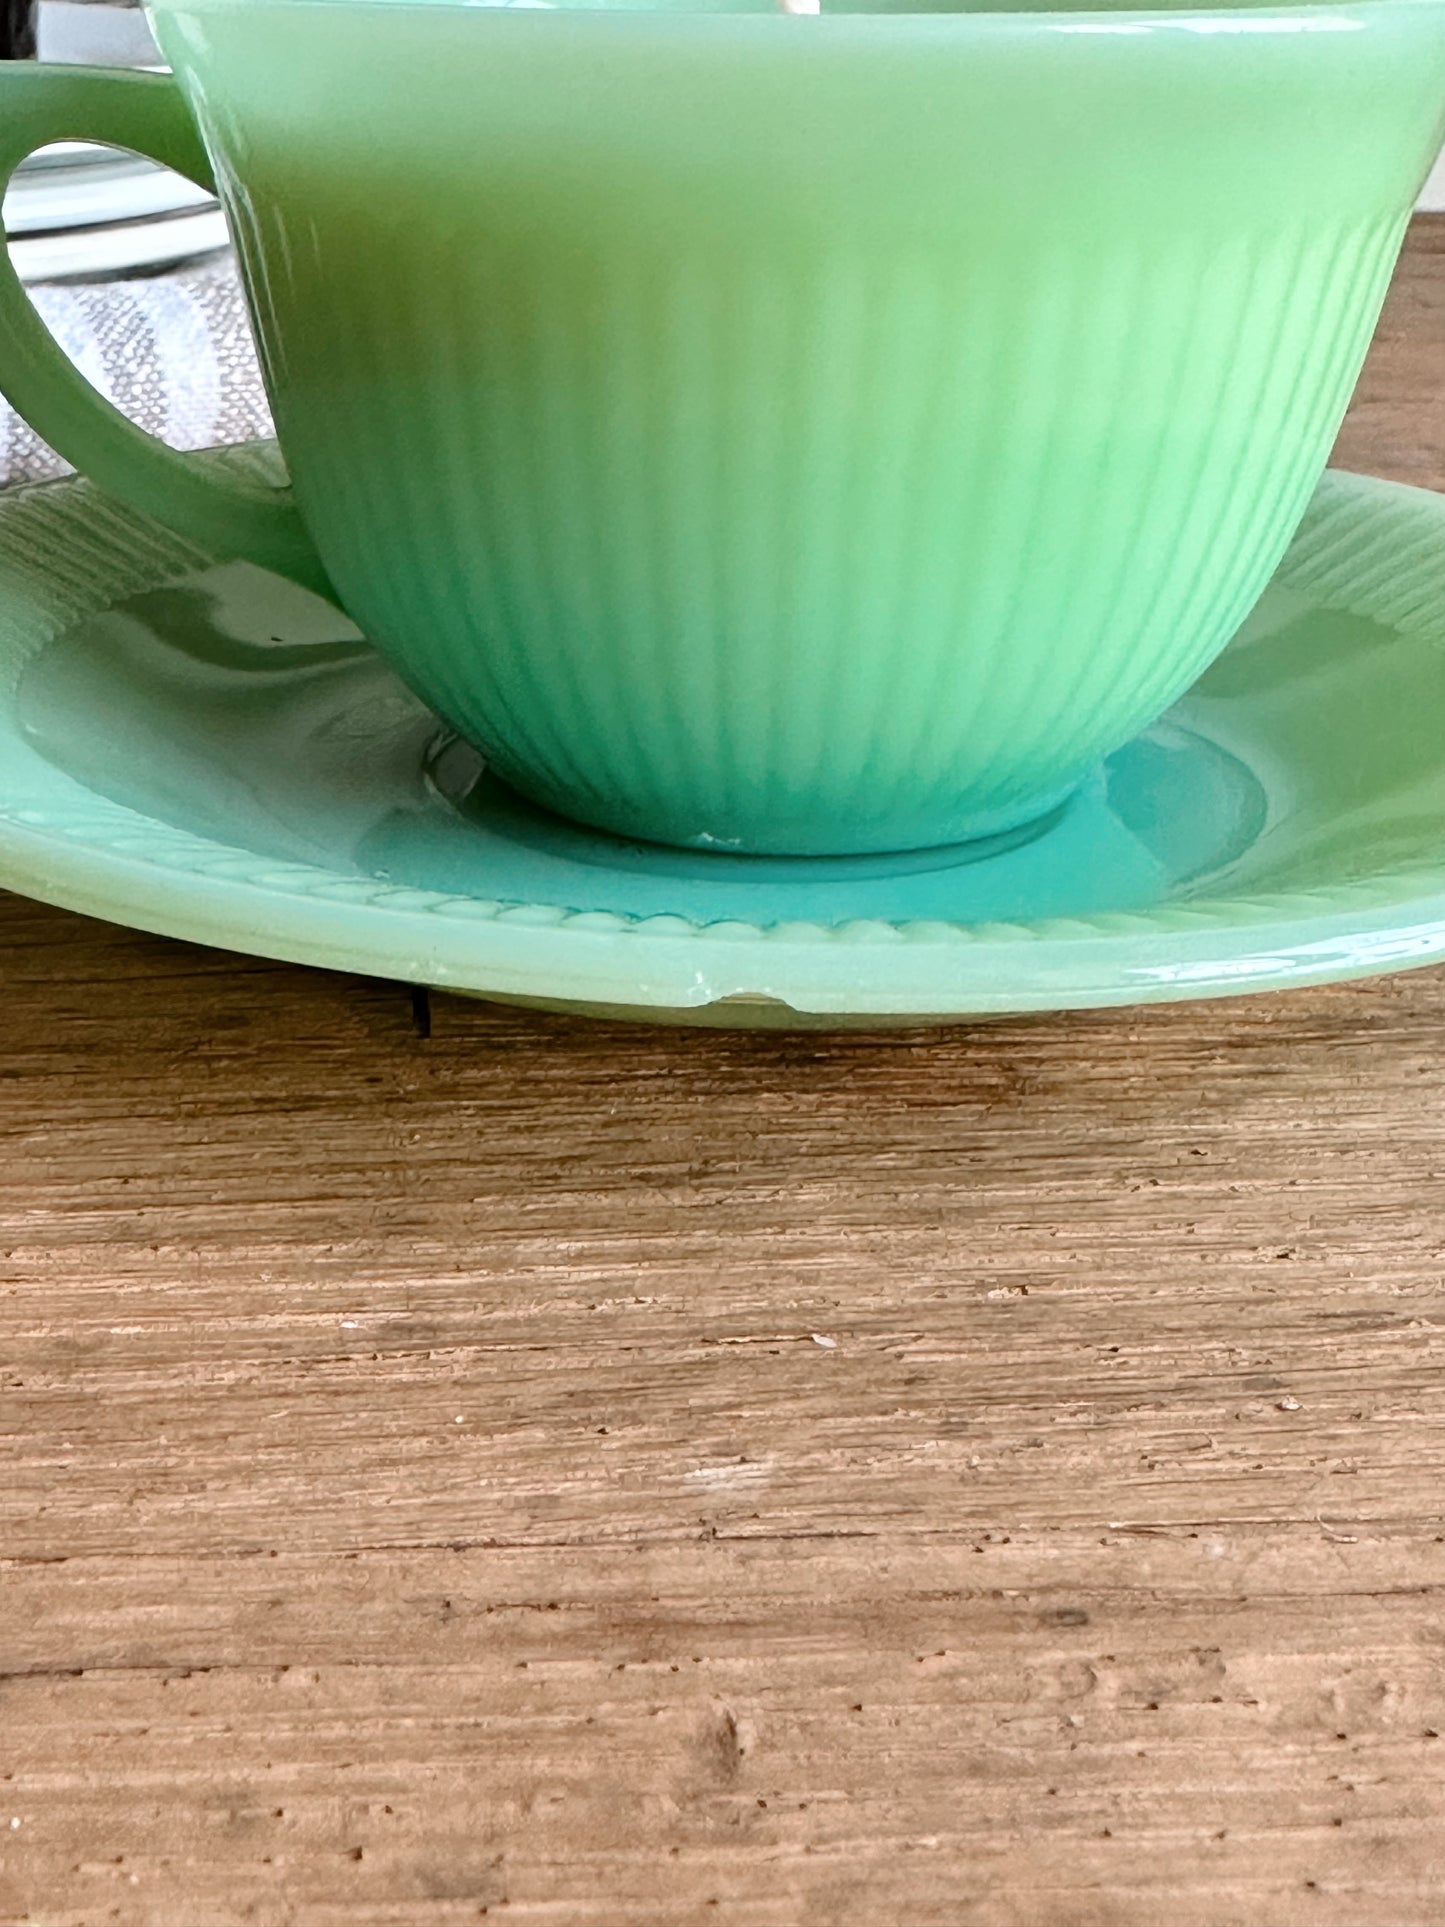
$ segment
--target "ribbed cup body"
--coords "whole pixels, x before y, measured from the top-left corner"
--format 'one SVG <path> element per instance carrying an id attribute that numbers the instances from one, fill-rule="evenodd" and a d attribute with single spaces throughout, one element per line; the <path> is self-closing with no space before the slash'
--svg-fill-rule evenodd
<path id="1" fill-rule="evenodd" d="M 1440 139 L 1445 86 L 1445 7 L 1425 0 L 1255 14 L 1130 17 L 552 12 L 305 0 L 193 0 L 158 23 L 213 151 L 241 246 L 280 434 L 306 520 L 348 611 L 424 698 L 530 797 L 606 829 L 664 841 L 800 854 L 902 848 L 964 839 L 1026 820 L 1165 708 L 1224 646 L 1271 574 L 1320 474 L 1374 324 L 1412 197 Z"/>

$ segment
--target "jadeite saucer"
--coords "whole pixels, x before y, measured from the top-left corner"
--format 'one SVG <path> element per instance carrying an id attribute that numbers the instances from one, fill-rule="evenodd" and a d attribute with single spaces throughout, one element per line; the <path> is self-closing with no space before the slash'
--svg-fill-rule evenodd
<path id="1" fill-rule="evenodd" d="M 1079 795 L 1031 832 L 985 845 L 877 859 L 756 859 L 670 851 L 585 832 L 516 800 L 408 694 L 334 608 L 253 567 L 200 553 L 71 481 L 0 496 L 0 885 L 137 927 L 261 954 L 511 1000 L 709 1024 L 873 1025 L 1212 996 L 1397 970 L 1445 955 L 1445 496 L 1332 472 L 1256 613 L 1204 679 L 1158 726 L 1113 756 Z M 206 458 L 275 474 L 275 452 L 260 447 Z"/>

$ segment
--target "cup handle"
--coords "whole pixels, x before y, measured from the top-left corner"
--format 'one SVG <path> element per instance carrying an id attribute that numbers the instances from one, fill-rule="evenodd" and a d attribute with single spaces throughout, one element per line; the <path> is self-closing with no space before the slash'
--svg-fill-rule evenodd
<path id="1" fill-rule="evenodd" d="M 0 248 L 0 389 L 30 426 L 106 494 L 219 554 L 251 560 L 324 595 L 333 595 L 323 566 L 304 528 L 290 488 L 269 486 L 201 465 L 135 426 L 91 385 L 56 344 L 27 296 L 6 250 Z M 0 196 L 17 166 L 37 148 L 56 140 L 83 139 L 130 149 L 170 167 L 197 185 L 216 191 L 212 169 L 181 92 L 170 77 L 142 72 L 8 62 L 0 70 Z"/>

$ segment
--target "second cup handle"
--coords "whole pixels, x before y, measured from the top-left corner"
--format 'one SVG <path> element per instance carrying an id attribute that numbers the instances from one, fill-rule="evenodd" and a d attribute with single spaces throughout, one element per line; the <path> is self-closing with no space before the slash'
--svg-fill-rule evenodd
<path id="1" fill-rule="evenodd" d="M 325 573 L 287 488 L 270 487 L 205 467 L 138 428 L 98 392 L 59 348 L 33 307 L 6 251 L 0 249 L 0 389 L 30 427 L 106 494 L 221 555 L 252 560 L 323 594 L 331 594 Z M 214 192 L 212 170 L 180 90 L 166 75 L 9 62 L 0 71 L 0 196 L 20 162 L 41 145 L 64 139 L 89 140 L 137 151 Z"/>

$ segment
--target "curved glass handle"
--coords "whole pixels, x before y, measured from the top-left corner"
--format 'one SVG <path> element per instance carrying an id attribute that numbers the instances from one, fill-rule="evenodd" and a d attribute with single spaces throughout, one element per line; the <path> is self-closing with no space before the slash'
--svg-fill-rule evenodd
<path id="1" fill-rule="evenodd" d="M 0 389 L 29 425 L 103 492 L 218 553 L 252 560 L 324 594 L 332 594 L 322 565 L 303 527 L 290 492 L 204 468 L 135 426 L 85 379 L 53 340 L 29 300 L 7 253 L 0 249 Z M 212 170 L 182 95 L 166 75 L 6 62 L 0 69 L 0 195 L 19 163 L 38 147 L 57 140 L 84 139 L 138 151 L 214 192 Z"/>

